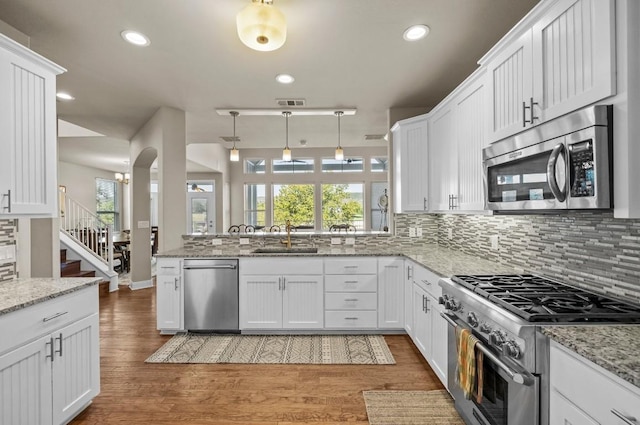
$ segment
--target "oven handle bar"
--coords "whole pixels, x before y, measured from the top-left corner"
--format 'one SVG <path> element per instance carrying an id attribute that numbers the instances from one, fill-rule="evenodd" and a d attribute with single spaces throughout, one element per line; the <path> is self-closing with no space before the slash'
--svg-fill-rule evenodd
<path id="1" fill-rule="evenodd" d="M 480 342 L 476 343 L 476 347 L 496 365 L 506 373 L 515 383 L 527 386 L 532 384 L 533 380 L 530 376 L 520 373 L 515 371 L 501 360 L 493 354 L 493 352 L 487 348 Z M 440 315 L 447 323 L 455 328 L 459 326 L 450 316 L 443 312 L 441 312 Z"/>

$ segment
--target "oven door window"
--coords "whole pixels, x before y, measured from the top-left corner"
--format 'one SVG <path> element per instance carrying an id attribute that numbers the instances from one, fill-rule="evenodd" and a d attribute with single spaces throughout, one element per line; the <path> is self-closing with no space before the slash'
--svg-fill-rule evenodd
<path id="1" fill-rule="evenodd" d="M 483 393 L 482 399 L 479 404 L 474 396 L 472 399 L 487 421 L 492 425 L 507 425 L 508 415 L 508 382 L 500 375 L 496 366 L 485 356 L 483 364 L 483 383 L 482 387 Z"/>
<path id="2" fill-rule="evenodd" d="M 550 151 L 546 151 L 541 153 L 513 161 L 495 165 L 488 168 L 488 192 L 489 202 L 509 202 L 554 199 L 554 195 L 551 191 L 547 178 L 547 164 L 549 160 Z M 564 162 L 561 156 L 557 162 Z M 564 165 L 558 164 L 559 169 Z"/>

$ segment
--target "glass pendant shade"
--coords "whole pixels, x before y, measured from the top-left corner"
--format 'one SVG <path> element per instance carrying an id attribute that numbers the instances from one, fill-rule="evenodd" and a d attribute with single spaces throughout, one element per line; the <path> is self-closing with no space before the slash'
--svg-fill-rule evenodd
<path id="1" fill-rule="evenodd" d="M 335 151 L 335 160 L 344 160 L 344 153 L 342 148 L 341 147 L 337 147 Z"/>
<path id="2" fill-rule="evenodd" d="M 291 150 L 287 147 L 286 146 L 283 150 L 282 159 L 284 161 L 291 161 Z"/>
<path id="3" fill-rule="evenodd" d="M 239 150 L 234 147 L 230 150 L 230 161 L 234 162 L 238 162 L 239 160 Z"/>
<path id="4" fill-rule="evenodd" d="M 238 37 L 244 44 L 252 49 L 260 51 L 272 51 L 281 47 L 284 43 L 286 39 L 286 20 L 283 14 L 272 5 L 272 0 L 252 0 L 254 1 L 236 15 Z"/>

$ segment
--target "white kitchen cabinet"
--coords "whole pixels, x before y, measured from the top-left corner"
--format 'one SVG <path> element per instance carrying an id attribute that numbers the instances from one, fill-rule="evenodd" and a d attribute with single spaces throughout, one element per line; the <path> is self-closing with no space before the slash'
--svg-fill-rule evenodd
<path id="1" fill-rule="evenodd" d="M 499 140 L 541 123 L 594 103 L 615 94 L 615 25 L 613 0 L 557 0 L 542 4 L 546 8 L 534 22 L 525 22 L 511 31 L 519 37 L 500 43 L 479 62 L 487 66 L 489 77 L 489 109 L 491 113 L 489 137 L 491 141 Z"/>
<path id="2" fill-rule="evenodd" d="M 34 424 L 41 425 L 66 423 L 83 409 L 100 391 L 100 373 L 98 299 L 98 289 L 97 285 L 4 315 L 0 320 L 0 327 L 7 330 L 0 345 L 0 424 Z"/>
<path id="3" fill-rule="evenodd" d="M 0 216 L 13 217 L 54 217 L 58 215 L 56 112 L 56 76 L 66 70 L 1 34 L 0 33 L 0 127 L 2 134 L 0 145 Z"/>
<path id="4" fill-rule="evenodd" d="M 393 205 L 395 213 L 423 211 L 428 210 L 429 197 L 428 166 L 429 162 L 428 153 L 428 124 L 427 115 L 419 116 L 399 121 L 391 128 L 393 149 Z"/>
<path id="5" fill-rule="evenodd" d="M 400 258 L 380 258 L 378 261 L 378 328 L 385 329 L 404 329 L 404 288 L 405 284 L 404 273 L 404 260 Z"/>
<path id="6" fill-rule="evenodd" d="M 457 141 L 455 136 L 453 104 L 448 103 L 430 117 L 430 161 L 429 166 L 431 175 L 430 180 L 431 203 L 430 208 L 431 211 L 447 211 L 452 209 L 452 196 L 457 196 L 457 172 L 458 168 L 457 157 Z"/>
<path id="7" fill-rule="evenodd" d="M 552 340 L 550 348 L 550 398 L 549 402 L 550 416 L 550 425 L 581 424 L 592 424 L 623 425 L 636 423 L 640 416 L 640 388 L 635 386 Z"/>
<path id="8" fill-rule="evenodd" d="M 320 329 L 324 327 L 323 315 L 324 311 L 323 296 L 324 292 L 323 259 L 308 259 L 292 258 L 288 259 L 264 258 L 241 259 L 240 268 L 240 326 L 241 330 L 260 329 Z"/>
<path id="9" fill-rule="evenodd" d="M 414 337 L 414 328 L 413 305 L 413 277 L 414 263 L 408 260 L 405 260 L 405 268 L 404 275 L 405 279 L 404 286 L 404 327 L 407 334 L 413 339 Z"/>
<path id="10" fill-rule="evenodd" d="M 156 292 L 157 314 L 157 328 L 163 333 L 173 333 L 183 330 L 184 326 L 183 297 L 184 290 L 183 285 L 182 260 L 174 258 L 158 258 L 157 263 Z"/>

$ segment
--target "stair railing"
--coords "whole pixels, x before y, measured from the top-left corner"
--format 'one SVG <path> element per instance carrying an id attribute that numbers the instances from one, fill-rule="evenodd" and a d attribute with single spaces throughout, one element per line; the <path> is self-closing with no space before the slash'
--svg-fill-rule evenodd
<path id="1" fill-rule="evenodd" d="M 109 270 L 113 271 L 113 225 L 105 222 L 97 215 L 76 201 L 66 195 L 63 189 L 60 192 L 60 230 L 77 243 L 85 247 L 86 251 L 108 266 Z"/>

